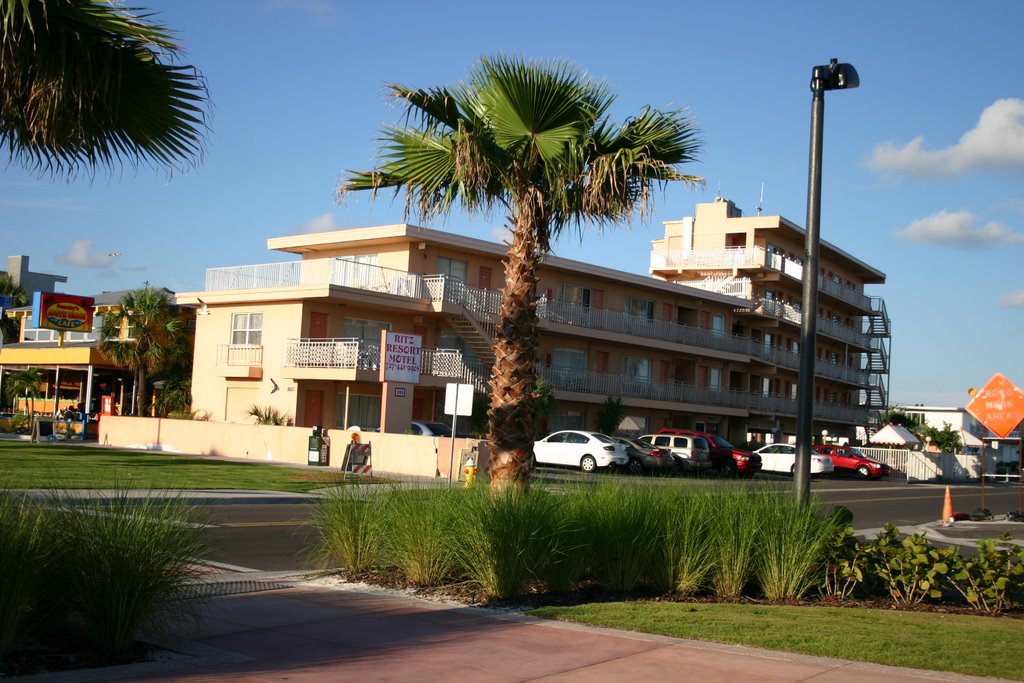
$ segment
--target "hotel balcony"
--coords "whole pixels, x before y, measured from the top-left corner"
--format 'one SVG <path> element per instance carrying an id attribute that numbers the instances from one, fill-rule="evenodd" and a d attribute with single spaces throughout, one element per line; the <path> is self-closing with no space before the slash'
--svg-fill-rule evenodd
<path id="1" fill-rule="evenodd" d="M 262 345 L 240 344 L 225 344 L 217 346 L 217 362 L 214 368 L 214 375 L 231 379 L 262 379 L 263 370 L 262 366 L 263 350 Z"/>

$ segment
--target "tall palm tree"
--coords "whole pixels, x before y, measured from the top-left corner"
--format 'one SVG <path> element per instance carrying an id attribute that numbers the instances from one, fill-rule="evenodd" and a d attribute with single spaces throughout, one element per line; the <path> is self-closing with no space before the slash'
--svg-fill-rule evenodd
<path id="1" fill-rule="evenodd" d="M 8 148 L 10 158 L 41 174 L 72 175 L 78 170 L 141 164 L 177 169 L 193 165 L 201 155 L 206 128 L 204 111 L 208 94 L 203 76 L 191 66 L 173 64 L 181 50 L 168 28 L 149 20 L 152 14 L 129 10 L 107 0 L 0 0 L 0 146 Z"/>
<path id="2" fill-rule="evenodd" d="M 10 308 L 27 306 L 30 302 L 28 293 L 22 288 L 16 284 L 10 274 L 5 272 L 0 272 L 0 297 L 9 297 L 11 301 Z M 20 325 L 17 319 L 3 315 L 0 319 L 0 341 L 7 343 L 14 343 L 19 341 Z"/>
<path id="3" fill-rule="evenodd" d="M 557 235 L 568 225 L 582 231 L 588 223 L 601 227 L 628 220 L 638 211 L 642 218 L 652 203 L 652 190 L 670 181 L 703 182 L 698 177 L 681 173 L 676 166 L 694 160 L 701 146 L 694 121 L 683 111 L 663 112 L 647 108 L 617 127 L 605 116 L 614 99 L 606 87 L 567 62 L 533 62 L 514 57 L 484 58 L 471 72 L 466 82 L 450 88 L 415 89 L 397 84 L 388 89 L 404 105 L 404 124 L 384 128 L 377 169 L 349 172 L 338 185 L 339 200 L 352 191 L 392 188 L 406 191 L 406 215 L 415 209 L 423 221 L 449 212 L 457 203 L 472 213 L 498 208 L 505 211 L 512 234 L 504 262 L 503 301 L 494 340 L 495 361 L 490 380 L 489 436 L 492 448 L 490 470 L 493 489 L 528 485 L 533 442 L 535 363 L 537 344 L 536 286 L 538 265 Z"/>
<path id="4" fill-rule="evenodd" d="M 39 368 L 28 368 L 10 373 L 4 379 L 4 389 L 14 405 L 21 396 L 28 396 L 28 415 L 34 414 L 34 400 L 40 396 L 43 380 L 43 371 Z"/>
<path id="5" fill-rule="evenodd" d="M 103 315 L 100 350 L 115 364 L 133 370 L 135 377 L 135 399 L 132 412 L 136 415 L 147 415 L 149 406 L 149 376 L 186 360 L 190 354 L 190 346 L 185 321 L 166 290 L 147 287 L 128 291 L 120 301 L 117 309 Z"/>

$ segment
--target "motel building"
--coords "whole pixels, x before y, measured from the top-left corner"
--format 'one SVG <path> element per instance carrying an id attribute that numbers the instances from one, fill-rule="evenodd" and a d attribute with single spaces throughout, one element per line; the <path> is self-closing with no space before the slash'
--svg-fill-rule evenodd
<path id="1" fill-rule="evenodd" d="M 192 406 L 214 421 L 251 423 L 250 407 L 273 408 L 291 417 L 297 426 L 405 433 L 412 419 L 451 421 L 443 412 L 447 384 L 468 384 L 485 394 L 493 357 L 490 343 L 501 301 L 504 245 L 408 224 L 395 224 L 268 239 L 268 249 L 297 256 L 268 263 L 208 269 L 204 291 L 179 293 L 177 303 L 197 308 Z M 716 432 L 735 442 L 795 435 L 804 230 L 779 216 L 744 216 L 730 200 L 698 204 L 694 218 L 665 222 L 665 236 L 653 242 L 649 275 L 638 275 L 553 256 L 546 257 L 539 272 L 537 303 L 540 335 L 536 372 L 553 386 L 556 402 L 545 429 L 595 429 L 600 406 L 610 397 L 620 397 L 627 412 L 621 431 L 642 434 L 664 427 L 688 427 Z M 865 293 L 866 286 L 883 284 L 886 275 L 827 242 L 821 242 L 814 429 L 850 439 L 887 405 L 889 324 L 882 298 Z M 383 374 L 381 346 L 396 343 L 417 371 L 397 378 Z"/>

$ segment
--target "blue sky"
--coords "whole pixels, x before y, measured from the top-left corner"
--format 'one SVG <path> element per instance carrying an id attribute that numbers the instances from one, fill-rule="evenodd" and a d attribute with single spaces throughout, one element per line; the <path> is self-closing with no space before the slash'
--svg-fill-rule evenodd
<path id="1" fill-rule="evenodd" d="M 694 205 L 720 193 L 753 215 L 764 183 L 763 211 L 805 224 L 811 68 L 835 57 L 858 68 L 861 88 L 826 95 L 821 236 L 884 271 L 889 282 L 868 292 L 885 298 L 893 323 L 891 397 L 897 404 L 965 405 L 968 387 L 980 387 L 997 371 L 1024 385 L 1024 78 L 1023 3 L 1017 0 L 964 3 L 945 0 L 847 3 L 695 2 L 420 2 L 357 3 L 322 0 L 138 0 L 177 32 L 187 56 L 206 76 L 212 100 L 211 132 L 202 165 L 186 174 L 131 168 L 72 181 L 36 177 L 15 166 L 0 167 L 0 255 L 29 254 L 33 270 L 67 275 L 66 293 L 89 294 L 150 284 L 178 291 L 200 290 L 209 267 L 276 262 L 291 257 L 266 250 L 266 238 L 308 231 L 401 222 L 402 201 L 358 195 L 336 204 L 334 186 L 344 170 L 371 168 L 377 131 L 398 114 L 384 95 L 385 84 L 450 85 L 462 79 L 480 56 L 513 52 L 532 59 L 570 59 L 619 94 L 611 116 L 620 121 L 648 104 L 661 109 L 687 108 L 699 120 L 704 144 L 701 162 L 687 169 L 707 180 L 704 190 L 672 186 L 657 200 L 652 217 L 596 235 L 565 234 L 555 245 L 556 255 L 646 274 L 651 240 L 662 236 L 661 221 L 693 215 Z M 489 240 L 504 217 L 455 215 L 429 226 Z"/>

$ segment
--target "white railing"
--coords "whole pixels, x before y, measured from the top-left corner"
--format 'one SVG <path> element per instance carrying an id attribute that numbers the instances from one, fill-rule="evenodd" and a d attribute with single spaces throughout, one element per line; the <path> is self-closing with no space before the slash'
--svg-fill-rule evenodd
<path id="1" fill-rule="evenodd" d="M 375 370 L 379 368 L 380 352 L 379 344 L 367 342 L 356 338 L 310 338 L 308 339 L 291 339 L 287 341 L 285 351 L 285 365 L 290 367 L 364 370 Z"/>
<path id="2" fill-rule="evenodd" d="M 500 292 L 495 290 L 472 288 L 460 279 L 443 275 L 429 275 L 422 278 L 426 297 L 435 302 L 443 302 L 459 304 L 477 316 L 485 320 L 491 316 L 499 313 L 503 298 Z"/>
<path id="3" fill-rule="evenodd" d="M 334 285 L 415 298 L 427 298 L 419 276 L 411 273 L 357 262 L 344 258 L 302 260 L 280 263 L 207 269 L 205 291 L 276 288 L 301 285 Z"/>
<path id="4" fill-rule="evenodd" d="M 258 367 L 262 366 L 263 349 L 262 345 L 249 345 L 228 344 L 224 345 L 218 345 L 217 365 L 239 366 Z"/>
<path id="5" fill-rule="evenodd" d="M 707 279 L 693 281 L 681 282 L 675 283 L 680 285 L 701 290 L 745 299 L 750 299 L 752 296 L 752 286 L 750 278 L 705 278 Z"/>

